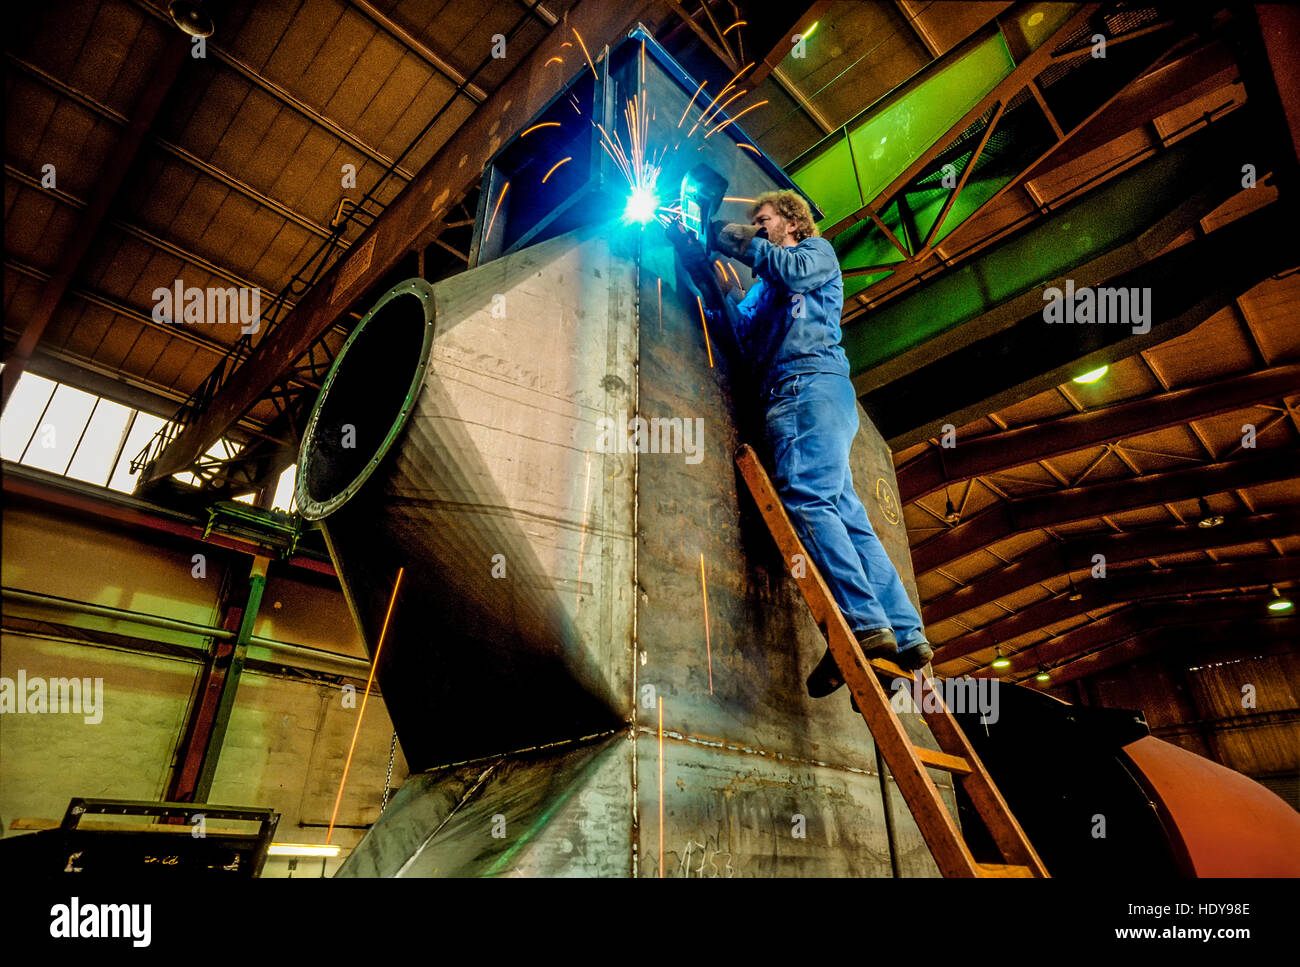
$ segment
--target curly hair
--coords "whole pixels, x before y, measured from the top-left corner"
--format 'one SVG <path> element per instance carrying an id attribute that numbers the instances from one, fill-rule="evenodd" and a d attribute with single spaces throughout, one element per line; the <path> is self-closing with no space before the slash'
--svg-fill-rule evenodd
<path id="1" fill-rule="evenodd" d="M 779 216 L 789 223 L 796 241 L 820 235 L 814 221 L 811 209 L 805 198 L 796 191 L 787 189 L 764 192 L 757 197 L 747 213 L 751 221 L 765 204 L 770 204 Z"/>

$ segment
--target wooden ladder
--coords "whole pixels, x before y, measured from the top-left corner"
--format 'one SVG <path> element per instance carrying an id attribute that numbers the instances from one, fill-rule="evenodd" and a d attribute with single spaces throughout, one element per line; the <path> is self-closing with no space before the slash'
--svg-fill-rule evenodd
<path id="1" fill-rule="evenodd" d="M 878 676 L 913 680 L 913 675 L 891 661 L 866 658 L 820 573 L 809 558 L 766 471 L 751 446 L 741 446 L 735 460 L 786 562 L 801 554 L 807 566 L 796 581 L 817 622 L 871 732 L 931 852 L 945 877 L 1048 877 L 1048 873 L 954 717 L 949 712 L 929 673 L 921 672 L 922 713 L 942 753 L 913 745 L 892 707 Z M 976 862 L 925 767 L 944 769 L 959 779 L 1006 861 L 1003 865 Z"/>

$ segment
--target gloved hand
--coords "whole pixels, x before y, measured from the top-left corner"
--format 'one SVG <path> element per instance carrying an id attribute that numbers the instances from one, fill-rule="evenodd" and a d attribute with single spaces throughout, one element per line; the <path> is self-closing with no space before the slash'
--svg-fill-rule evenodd
<path id="1" fill-rule="evenodd" d="M 763 231 L 755 226 L 736 223 L 724 223 L 716 221 L 711 223 L 709 235 L 716 249 L 733 258 L 741 259 L 754 237 Z"/>
<path id="2" fill-rule="evenodd" d="M 696 281 L 710 273 L 710 263 L 704 248 L 679 218 L 670 221 L 665 228 L 666 236 L 678 254 L 689 275 Z"/>

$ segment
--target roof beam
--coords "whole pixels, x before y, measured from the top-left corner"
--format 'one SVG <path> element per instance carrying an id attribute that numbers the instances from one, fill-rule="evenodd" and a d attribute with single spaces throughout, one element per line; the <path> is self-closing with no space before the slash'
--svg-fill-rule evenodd
<path id="1" fill-rule="evenodd" d="M 544 65 L 577 30 L 590 50 L 598 50 L 629 32 L 653 2 L 641 0 L 623 7 L 594 0 L 580 0 L 515 70 L 435 153 L 427 164 L 356 241 L 346 259 L 340 259 L 257 346 L 235 376 L 222 386 L 204 413 L 186 426 L 145 472 L 152 481 L 186 469 L 298 359 L 352 302 L 373 286 L 423 237 L 435 235 L 455 205 L 480 177 L 488 158 L 517 130 L 540 111 L 555 94 L 561 79 Z"/>
<path id="2" fill-rule="evenodd" d="M 1300 393 L 1300 364 L 1290 364 L 1071 415 L 1062 418 L 961 441 L 951 449 L 933 447 L 898 469 L 897 477 L 901 503 L 912 502 L 955 482 L 1007 470 L 1037 460 L 1048 459 L 1094 446 L 1228 412 L 1263 401 Z"/>
<path id="3" fill-rule="evenodd" d="M 1032 181 L 1057 168 L 1113 141 L 1117 136 L 1149 123 L 1158 117 L 1232 84 L 1240 76 L 1235 60 L 1224 42 L 1216 39 L 1166 64 L 1159 66 L 1135 80 L 1121 91 L 1112 102 L 1067 141 L 1021 178 L 1021 182 Z"/>
<path id="4" fill-rule="evenodd" d="M 411 173 L 395 163 L 381 151 L 365 142 L 338 123 L 262 75 L 259 71 L 241 61 L 208 39 L 206 49 L 215 60 L 224 64 L 251 84 L 284 105 L 296 111 L 315 125 L 330 132 L 337 139 L 349 145 L 385 169 L 392 168 L 395 175 L 409 181 L 413 177 Z M 154 17 L 171 29 L 176 28 L 165 8 L 156 7 L 147 0 L 131 0 L 136 7 Z"/>
<path id="5" fill-rule="evenodd" d="M 845 319 L 843 344 L 860 391 L 894 380 L 983 339 L 1002 333 L 1032 314 L 1041 324 L 1043 286 L 1061 287 L 1070 279 L 1100 283 L 1132 270 L 1152 259 L 1241 189 L 1241 180 L 1224 177 L 1223 168 L 1243 151 L 1255 151 L 1260 136 L 1247 107 L 1208 122 L 1172 146 L 1107 179 L 1086 193 L 1055 201 L 1051 213 L 1000 237 L 973 255 L 902 292 L 874 310 L 868 322 Z M 1257 170 L 1266 171 L 1267 160 L 1261 150 Z"/>
<path id="6" fill-rule="evenodd" d="M 913 549 L 914 568 L 918 576 L 1014 534 L 1140 508 L 1157 507 L 1173 501 L 1196 498 L 1247 486 L 1295 477 L 1295 454 L 1289 451 L 1277 450 L 1238 460 L 1214 463 L 1128 479 L 1065 489 L 1047 494 L 1003 501 Z"/>
<path id="7" fill-rule="evenodd" d="M 947 663 L 975 652 L 987 649 L 1064 620 L 1112 604 L 1130 602 L 1149 598 L 1272 584 L 1300 579 L 1300 558 L 1275 557 L 1266 559 L 1228 562 L 1199 567 L 1175 567 L 1126 571 L 1079 586 L 1079 600 L 1070 600 L 1066 594 L 1052 597 L 942 644 L 936 650 L 934 664 Z"/>
<path id="8" fill-rule="evenodd" d="M 1112 644 L 1051 671 L 1053 688 L 1164 651 L 1174 652 L 1182 665 L 1274 655 L 1293 654 L 1297 628 L 1294 619 L 1258 617 L 1244 622 L 1239 619 L 1195 625 L 1170 626 L 1146 630 L 1124 641 Z"/>
<path id="9" fill-rule="evenodd" d="M 1055 636 L 1006 656 L 1011 662 L 1009 667 L 1000 671 L 991 670 L 985 660 L 977 660 L 968 654 L 942 668 L 944 675 L 976 674 L 1012 681 L 1036 674 L 1040 664 L 1053 671 L 1073 659 L 1130 639 L 1149 628 L 1173 624 L 1201 623 L 1221 619 L 1243 619 L 1258 616 L 1265 602 L 1261 594 L 1226 597 L 1196 597 L 1184 600 L 1168 599 L 1135 602 Z"/>
<path id="10" fill-rule="evenodd" d="M 1203 528 L 1194 522 L 1170 528 L 1152 527 L 1116 534 L 1095 534 L 1047 544 L 986 575 L 975 579 L 966 586 L 933 599 L 923 606 L 923 616 L 927 626 L 987 604 L 1059 575 L 1089 570 L 1097 553 L 1103 555 L 1107 566 L 1191 551 L 1204 551 L 1300 534 L 1300 511 L 1289 511 L 1229 520 L 1219 527 Z"/>
<path id="11" fill-rule="evenodd" d="M 234 190 L 255 203 L 271 210 L 322 239 L 330 237 L 331 231 L 279 201 L 261 192 L 225 171 L 151 132 L 148 139 L 152 145 Z M 129 119 L 74 87 L 49 74 L 37 66 L 28 63 L 11 52 L 5 52 L 6 59 L 21 71 L 45 87 L 77 103 L 96 115 L 120 126 L 126 125 Z M 337 244 L 344 249 L 349 243 L 340 238 Z M 56 197 L 63 197 L 64 193 L 55 191 Z"/>
<path id="12" fill-rule="evenodd" d="M 1276 102 L 1288 131 L 1288 139 L 1292 152 L 1291 165 L 1300 160 L 1300 51 L 1300 12 L 1296 8 L 1280 4 L 1256 4 L 1252 6 L 1270 71 L 1266 74 L 1275 89 Z M 1251 72 L 1264 81 L 1265 73 L 1256 59 L 1252 58 Z M 1252 96 L 1263 92 L 1252 90 Z"/>
<path id="13" fill-rule="evenodd" d="M 0 411 L 6 405 L 26 365 L 72 280 L 77 273 L 88 250 L 118 193 L 165 99 L 189 54 L 190 38 L 178 30 L 171 34 L 159 60 L 151 67 L 150 78 L 136 106 L 130 122 L 111 150 L 97 178 L 94 191 L 79 219 L 76 227 L 30 314 L 21 327 L 22 334 L 6 360 L 0 380 Z"/>
<path id="14" fill-rule="evenodd" d="M 790 28 L 782 33 L 766 56 L 755 67 L 746 79 L 755 87 L 778 67 L 785 57 L 789 55 L 794 46 L 793 35 L 804 35 L 809 28 L 828 12 L 832 5 L 831 0 L 816 0 L 810 3 L 806 2 L 802 4 L 803 12 L 791 23 Z"/>
<path id="15" fill-rule="evenodd" d="M 1065 383 L 1082 372 L 1132 356 L 1139 351 L 1186 333 L 1270 276 L 1294 267 L 1300 254 L 1300 241 L 1292 230 L 1297 216 L 1291 203 L 1279 200 L 1115 277 L 1088 276 L 1082 267 L 1069 273 L 1067 278 L 1156 294 L 1149 303 L 1149 330 L 1137 335 L 1124 325 L 1045 325 L 1043 286 L 1031 291 L 1038 304 L 1008 326 L 996 328 L 985 319 L 976 320 L 965 344 L 947 349 L 935 344 L 930 362 L 914 360 L 915 368 L 901 373 L 879 387 L 868 389 L 861 401 L 892 448 L 899 449 L 932 437 L 947 423 L 958 426 Z"/>
<path id="16" fill-rule="evenodd" d="M 408 31 L 366 0 L 348 0 L 352 5 L 383 30 L 418 56 L 458 87 L 460 93 L 477 105 L 486 100 L 487 94 L 483 89 L 467 81 L 467 78 L 445 59 Z"/>

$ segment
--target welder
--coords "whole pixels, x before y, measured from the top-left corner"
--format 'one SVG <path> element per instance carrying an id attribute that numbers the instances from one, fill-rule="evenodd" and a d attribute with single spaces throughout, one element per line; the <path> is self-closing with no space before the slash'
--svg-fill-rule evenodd
<path id="1" fill-rule="evenodd" d="M 762 193 L 749 208 L 750 225 L 713 222 L 707 232 L 692 233 L 678 219 L 669 222 L 667 233 L 701 295 L 712 323 L 728 325 L 731 344 L 747 366 L 764 411 L 766 435 L 772 458 L 772 479 L 798 533 L 867 657 L 889 658 L 910 671 L 924 666 L 933 656 L 919 617 L 855 490 L 849 466 L 850 449 L 860 421 L 847 358 L 841 345 L 842 275 L 834 249 L 817 231 L 808 202 L 796 191 L 784 190 Z M 710 247 L 751 267 L 757 279 L 743 296 L 728 274 L 715 269 L 698 235 L 706 235 Z M 806 681 L 812 697 L 829 695 L 845 683 L 829 648 Z"/>

